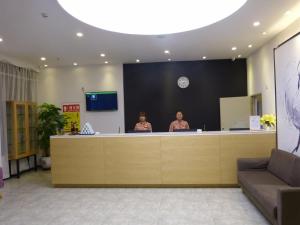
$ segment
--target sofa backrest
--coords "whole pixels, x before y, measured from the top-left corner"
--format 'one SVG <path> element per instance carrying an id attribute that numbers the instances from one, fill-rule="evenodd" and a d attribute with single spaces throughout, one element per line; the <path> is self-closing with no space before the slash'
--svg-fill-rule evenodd
<path id="1" fill-rule="evenodd" d="M 291 180 L 292 182 L 291 186 L 296 187 L 300 187 L 300 157 L 296 157 L 295 161 L 294 162 L 292 174 Z"/>
<path id="2" fill-rule="evenodd" d="M 300 158 L 286 151 L 278 150 L 273 150 L 272 152 L 268 167 L 268 171 L 272 173 L 274 175 L 286 182 L 288 184 L 295 187 L 300 187 Z"/>

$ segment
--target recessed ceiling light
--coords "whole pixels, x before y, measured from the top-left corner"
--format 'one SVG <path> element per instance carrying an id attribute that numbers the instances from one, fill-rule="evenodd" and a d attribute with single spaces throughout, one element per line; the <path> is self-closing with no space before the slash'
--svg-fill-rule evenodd
<path id="1" fill-rule="evenodd" d="M 284 15 L 288 16 L 292 14 L 293 13 L 289 10 L 287 11 L 286 11 Z"/>
<path id="2" fill-rule="evenodd" d="M 136 62 L 139 63 L 141 61 L 138 59 L 136 59 Z"/>
<path id="3" fill-rule="evenodd" d="M 206 59 L 208 57 L 204 56 L 203 55 L 202 59 Z"/>
<path id="4" fill-rule="evenodd" d="M 263 32 L 262 35 L 267 35 L 267 32 Z"/>
<path id="5" fill-rule="evenodd" d="M 170 54 L 170 51 L 169 50 L 165 50 L 164 53 L 166 54 Z"/>
<path id="6" fill-rule="evenodd" d="M 172 61 L 171 60 L 169 57 L 168 61 Z"/>
<path id="7" fill-rule="evenodd" d="M 79 32 L 75 34 L 77 35 L 75 36 L 79 37 L 83 37 L 85 35 L 83 33 Z"/>
<path id="8" fill-rule="evenodd" d="M 73 62 L 73 66 L 78 66 L 78 63 L 77 62 Z"/>
<path id="9" fill-rule="evenodd" d="M 248 0 L 235 0 L 227 1 L 221 0 L 199 1 L 189 1 L 185 4 L 178 0 L 168 1 L 155 0 L 149 1 L 146 7 L 137 0 L 123 1 L 118 1 L 118 8 L 123 9 L 118 11 L 118 17 L 114 13 L 116 6 L 116 1 L 93 1 L 79 0 L 75 1 L 65 0 L 58 0 L 59 4 L 71 15 L 83 22 L 98 28 L 115 32 L 131 34 L 150 35 L 159 35 L 183 32 L 201 28 L 217 22 L 231 15 L 242 7 Z M 148 19 L 153 17 L 153 12 L 155 12 L 155 19 Z M 170 3 L 172 3 L 172 10 L 170 10 Z M 201 8 L 201 13 L 199 13 L 199 8 Z M 99 9 L 103 9 L 99 14 Z M 166 11 L 168 15 L 166 20 Z M 218 8 L 216 11 L 216 5 Z"/>
<path id="10" fill-rule="evenodd" d="M 108 61 L 103 62 L 106 64 L 108 64 Z"/>
<path id="11" fill-rule="evenodd" d="M 236 51 L 237 49 L 238 48 L 234 46 L 233 48 L 232 46 L 232 51 Z"/>
<path id="12" fill-rule="evenodd" d="M 3 38 L 0 38 L 0 42 L 3 42 Z"/>
<path id="13" fill-rule="evenodd" d="M 40 60 L 42 61 L 46 61 L 46 58 L 45 57 L 41 57 Z"/>
<path id="14" fill-rule="evenodd" d="M 241 53 L 239 56 L 238 54 L 238 58 L 241 58 L 242 57 Z"/>
<path id="15" fill-rule="evenodd" d="M 248 48 L 252 48 L 253 47 L 251 43 L 250 45 L 249 43 Z"/>
<path id="16" fill-rule="evenodd" d="M 101 57 L 105 57 L 106 55 L 103 53 L 100 54 Z"/>
<path id="17" fill-rule="evenodd" d="M 45 68 L 49 66 L 47 65 L 46 63 L 44 66 Z"/>
<path id="18" fill-rule="evenodd" d="M 253 23 L 254 28 L 255 27 L 260 26 L 260 22 L 258 21 L 257 21 Z"/>

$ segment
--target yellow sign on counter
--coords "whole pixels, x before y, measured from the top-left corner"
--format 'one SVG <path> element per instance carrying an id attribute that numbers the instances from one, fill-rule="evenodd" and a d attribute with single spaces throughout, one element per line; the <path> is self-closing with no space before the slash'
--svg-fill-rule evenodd
<path id="1" fill-rule="evenodd" d="M 67 119 L 67 123 L 64 128 L 64 131 L 67 132 L 76 132 L 80 131 L 80 104 L 63 104 L 63 113 L 66 117 Z"/>

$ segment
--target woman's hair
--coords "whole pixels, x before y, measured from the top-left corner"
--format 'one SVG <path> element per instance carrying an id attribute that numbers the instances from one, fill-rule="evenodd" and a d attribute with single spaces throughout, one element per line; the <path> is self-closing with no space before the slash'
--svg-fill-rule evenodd
<path id="1" fill-rule="evenodd" d="M 144 116 L 142 117 L 146 117 L 146 113 L 144 112 L 140 112 L 139 115 L 139 117 Z"/>

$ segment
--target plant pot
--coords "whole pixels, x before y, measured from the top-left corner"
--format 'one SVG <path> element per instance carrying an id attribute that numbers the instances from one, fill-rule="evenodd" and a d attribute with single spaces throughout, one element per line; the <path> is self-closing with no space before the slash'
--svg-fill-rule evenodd
<path id="1" fill-rule="evenodd" d="M 40 162 L 41 166 L 44 170 L 48 170 L 51 169 L 51 158 L 49 157 L 41 157 Z"/>

